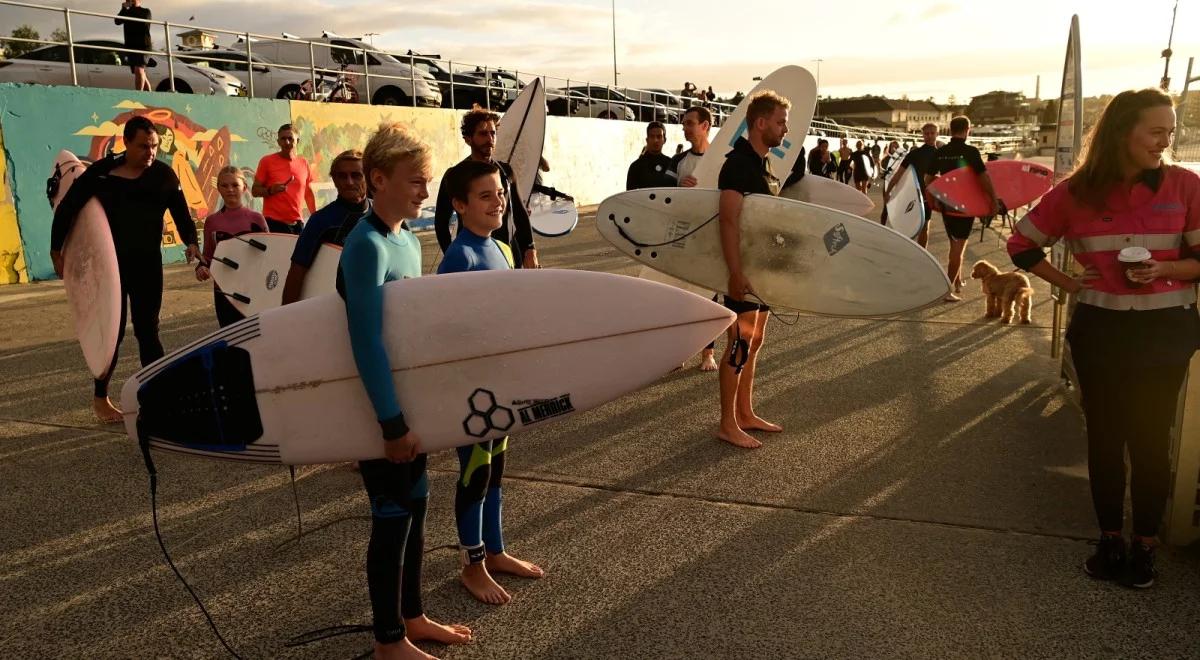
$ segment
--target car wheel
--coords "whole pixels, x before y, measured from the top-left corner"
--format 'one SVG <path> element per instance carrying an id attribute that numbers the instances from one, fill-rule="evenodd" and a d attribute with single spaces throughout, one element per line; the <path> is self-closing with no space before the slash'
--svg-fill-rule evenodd
<path id="1" fill-rule="evenodd" d="M 609 110 L 605 110 L 600 113 L 599 118 L 604 119 L 616 119 L 619 117 L 615 113 Z"/>
<path id="2" fill-rule="evenodd" d="M 297 85 L 289 84 L 280 89 L 276 98 L 286 100 L 298 100 L 302 98 L 301 88 Z"/>
<path id="3" fill-rule="evenodd" d="M 176 79 L 175 82 L 175 93 L 193 94 L 192 88 L 184 81 Z M 171 84 L 169 80 L 164 80 L 159 85 L 155 91 L 166 92 L 171 91 Z"/>
<path id="4" fill-rule="evenodd" d="M 411 105 L 406 95 L 398 89 L 392 88 L 386 88 L 374 94 L 373 103 L 377 105 L 390 105 L 394 106 L 405 105 Z"/>

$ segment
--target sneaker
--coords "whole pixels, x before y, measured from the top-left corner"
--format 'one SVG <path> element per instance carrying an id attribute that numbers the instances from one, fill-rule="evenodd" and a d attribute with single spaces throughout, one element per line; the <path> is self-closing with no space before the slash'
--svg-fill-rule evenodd
<path id="1" fill-rule="evenodd" d="M 1126 587 L 1140 589 L 1145 589 L 1153 586 L 1157 574 L 1154 564 L 1155 547 L 1139 542 L 1133 542 L 1128 564 L 1120 579 L 1120 584 Z"/>
<path id="2" fill-rule="evenodd" d="M 1124 540 L 1121 536 L 1103 535 L 1100 540 L 1090 543 L 1097 546 L 1096 552 L 1084 562 L 1084 570 L 1090 577 L 1100 580 L 1113 580 L 1120 577 L 1125 566 L 1127 552 Z"/>

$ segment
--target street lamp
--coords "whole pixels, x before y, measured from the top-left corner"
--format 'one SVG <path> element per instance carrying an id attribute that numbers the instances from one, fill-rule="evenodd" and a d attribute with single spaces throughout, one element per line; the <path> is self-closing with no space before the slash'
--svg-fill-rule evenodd
<path id="1" fill-rule="evenodd" d="M 612 10 L 612 26 L 613 48 L 613 86 L 616 87 L 618 83 L 617 56 L 616 28 L 615 9 L 615 0 L 612 0 L 611 4 Z"/>
<path id="2" fill-rule="evenodd" d="M 820 65 L 823 59 L 816 57 L 815 62 L 817 66 L 817 73 L 816 78 L 817 92 L 814 116 L 819 116 L 820 83 Z"/>

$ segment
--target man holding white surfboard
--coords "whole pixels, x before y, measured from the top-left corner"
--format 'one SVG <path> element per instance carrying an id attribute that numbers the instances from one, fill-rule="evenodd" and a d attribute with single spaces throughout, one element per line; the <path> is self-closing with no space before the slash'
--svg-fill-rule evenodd
<path id="1" fill-rule="evenodd" d="M 461 132 L 464 142 L 471 148 L 471 154 L 464 160 L 476 160 L 484 162 L 495 162 L 500 168 L 502 180 L 507 187 L 510 199 L 521 199 L 511 167 L 504 163 L 492 160 L 496 145 L 496 132 L 500 117 L 495 113 L 477 107 L 464 115 L 461 124 Z M 528 213 L 523 204 L 517 203 L 506 206 L 503 225 L 492 234 L 511 248 L 519 268 L 540 268 Z M 439 245 L 444 254 L 452 242 L 450 230 L 450 217 L 453 212 L 449 194 L 443 187 L 439 187 L 434 223 L 435 231 Z M 443 182 L 451 177 L 451 167 L 442 177 Z"/>
<path id="2" fill-rule="evenodd" d="M 380 424 L 386 458 L 360 461 L 361 475 L 370 501 L 372 521 L 367 557 L 368 588 L 372 607 L 376 659 L 431 659 L 411 642 L 424 639 L 450 644 L 470 642 L 471 631 L 463 626 L 448 626 L 432 622 L 423 612 L 420 581 L 428 491 L 425 454 L 421 453 L 420 440 L 408 427 L 398 396 L 384 339 L 384 283 L 421 276 L 421 250 L 419 240 L 403 226 L 405 220 L 419 217 L 432 175 L 430 147 L 399 123 L 382 124 L 364 149 L 364 172 L 374 192 L 374 207 L 347 236 L 338 274 L 338 292 L 344 297 L 352 352 L 360 376 Z"/>
<path id="3" fill-rule="evenodd" d="M 712 115 L 709 109 L 702 106 L 692 106 L 685 111 L 682 122 L 684 136 L 691 146 L 689 150 L 679 153 L 671 159 L 671 171 L 678 180 L 680 187 L 695 187 L 698 181 L 693 174 L 710 145 L 709 135 L 712 123 Z M 718 367 L 714 358 L 715 340 L 703 348 L 699 370 L 706 372 L 716 371 Z M 718 298 L 714 296 L 713 301 L 717 302 Z"/>
<path id="4" fill-rule="evenodd" d="M 938 127 L 932 123 L 926 123 L 922 128 L 923 145 L 909 150 L 897 168 L 899 170 L 909 166 L 913 167 L 923 194 L 926 188 L 925 175 L 931 171 L 934 156 L 937 150 L 936 142 L 938 134 Z M 928 247 L 928 221 L 932 217 L 933 207 L 926 193 L 925 216 L 925 223 L 915 240 L 921 247 Z M 883 199 L 886 205 L 893 189 L 902 177 L 895 176 L 890 179 L 883 192 Z"/>
<path id="5" fill-rule="evenodd" d="M 722 252 L 729 272 L 728 293 L 724 299 L 725 306 L 737 314 L 737 320 L 727 332 L 728 345 L 727 358 L 721 361 L 719 370 L 721 419 L 717 437 L 738 447 L 757 448 L 762 444 L 745 431 L 750 430 L 781 432 L 783 427 L 758 417 L 753 411 L 752 398 L 756 359 L 764 341 L 769 307 L 746 298 L 755 297 L 753 287 L 742 269 L 740 217 L 744 195 L 753 194 L 778 195 L 781 181 L 772 173 L 768 155 L 771 149 L 779 146 L 788 131 L 788 112 L 792 103 L 774 92 L 767 90 L 755 94 L 749 101 L 746 114 L 747 135 L 737 140 L 721 168 L 718 184 L 720 190 L 719 217 Z"/>
<path id="6" fill-rule="evenodd" d="M 62 276 L 64 263 L 63 246 L 76 217 L 91 198 L 98 199 L 110 221 L 122 288 L 122 307 L 116 347 L 106 374 L 94 380 L 93 410 L 100 421 L 108 423 L 121 421 L 121 414 L 108 397 L 108 387 L 124 333 L 126 310 L 131 315 L 142 367 L 164 356 L 158 328 L 163 290 L 163 276 L 161 248 L 164 212 L 169 210 L 184 245 L 188 264 L 199 256 L 197 233 L 178 179 L 173 169 L 156 158 L 160 138 L 153 123 L 142 115 L 128 119 L 123 129 L 124 152 L 96 162 L 75 182 L 55 210 L 51 234 L 51 258 L 57 275 Z"/>

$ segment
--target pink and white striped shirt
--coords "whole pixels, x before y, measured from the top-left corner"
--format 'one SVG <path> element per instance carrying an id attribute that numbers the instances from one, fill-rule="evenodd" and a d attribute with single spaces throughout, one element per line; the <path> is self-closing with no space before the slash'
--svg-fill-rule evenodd
<path id="1" fill-rule="evenodd" d="M 1035 208 L 1018 222 L 1007 244 L 1008 251 L 1017 267 L 1029 269 L 1044 257 L 1043 249 L 1063 239 L 1081 265 L 1095 267 L 1101 277 L 1076 295 L 1079 302 L 1113 310 L 1149 310 L 1194 304 L 1197 300 L 1194 282 L 1159 278 L 1137 289 L 1129 285 L 1117 260 L 1118 252 L 1125 247 L 1136 246 L 1147 248 L 1155 260 L 1172 261 L 1191 256 L 1200 256 L 1200 175 L 1178 166 L 1165 166 L 1156 170 L 1148 170 L 1132 188 L 1117 185 L 1110 194 L 1102 211 L 1086 206 L 1074 198 L 1064 181 L 1046 194 Z"/>

